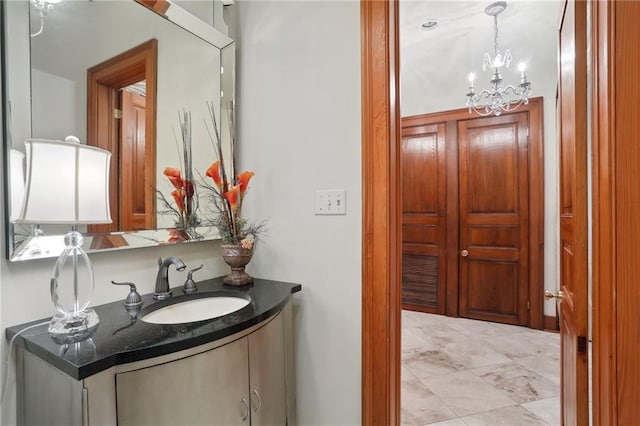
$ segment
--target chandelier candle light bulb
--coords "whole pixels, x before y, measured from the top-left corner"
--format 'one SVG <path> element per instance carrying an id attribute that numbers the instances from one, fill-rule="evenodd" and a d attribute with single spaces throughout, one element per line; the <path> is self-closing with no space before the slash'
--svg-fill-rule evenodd
<path id="1" fill-rule="evenodd" d="M 520 76 L 521 80 L 521 84 L 527 82 L 526 71 L 525 73 L 526 67 L 526 63 L 524 62 L 520 62 L 519 65 Z"/>

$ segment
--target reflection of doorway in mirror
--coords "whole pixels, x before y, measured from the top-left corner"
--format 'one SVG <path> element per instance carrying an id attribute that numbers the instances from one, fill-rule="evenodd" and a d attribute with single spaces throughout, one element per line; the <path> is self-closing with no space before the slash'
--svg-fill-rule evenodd
<path id="1" fill-rule="evenodd" d="M 112 161 L 110 180 L 110 206 L 112 213 L 113 223 L 109 225 L 95 225 L 89 227 L 88 232 L 132 231 L 156 228 L 155 176 L 156 172 L 155 158 L 157 41 L 153 39 L 90 68 L 88 74 L 87 122 L 88 143 L 111 151 L 116 161 Z"/>
<path id="2" fill-rule="evenodd" d="M 145 130 L 146 96 L 132 91 L 130 86 L 121 91 L 120 101 L 120 173 L 119 214 L 120 230 L 125 231 L 155 228 L 154 222 L 155 212 L 151 209 L 147 209 L 146 202 L 146 193 L 150 188 L 145 181 L 145 170 L 152 165 L 146 165 L 146 143 Z"/>

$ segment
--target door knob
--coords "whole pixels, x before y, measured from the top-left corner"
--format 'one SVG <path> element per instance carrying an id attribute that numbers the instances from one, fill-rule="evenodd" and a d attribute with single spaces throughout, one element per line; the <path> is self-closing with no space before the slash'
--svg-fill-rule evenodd
<path id="1" fill-rule="evenodd" d="M 558 302 L 560 302 L 564 296 L 564 293 L 560 290 L 556 293 L 555 294 L 547 290 L 545 290 L 544 295 L 545 299 L 549 300 L 553 298 L 556 298 Z"/>
<path id="2" fill-rule="evenodd" d="M 467 257 L 469 254 L 468 250 L 464 249 L 466 250 L 462 250 L 461 252 L 461 256 L 463 257 Z"/>

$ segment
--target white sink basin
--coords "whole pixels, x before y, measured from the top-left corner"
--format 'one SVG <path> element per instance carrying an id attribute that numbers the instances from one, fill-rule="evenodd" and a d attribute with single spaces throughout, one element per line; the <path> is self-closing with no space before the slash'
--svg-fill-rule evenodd
<path id="1" fill-rule="evenodd" d="M 189 300 L 170 305 L 154 311 L 142 317 L 141 320 L 148 323 L 163 324 L 174 324 L 194 322 L 220 317 L 237 311 L 249 304 L 249 300 L 240 297 L 228 296 L 213 296 Z"/>

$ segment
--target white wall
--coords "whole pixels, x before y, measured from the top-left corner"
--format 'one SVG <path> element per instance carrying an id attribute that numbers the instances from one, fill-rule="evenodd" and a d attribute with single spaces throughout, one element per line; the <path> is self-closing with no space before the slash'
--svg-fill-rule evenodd
<path id="1" fill-rule="evenodd" d="M 43 138 L 64 140 L 66 136 L 76 134 L 81 123 L 85 122 L 86 110 L 80 108 L 76 101 L 78 89 L 77 82 L 39 70 L 33 69 L 31 73 L 31 79 L 33 91 L 39 93 L 43 100 L 33 105 L 32 112 L 33 134 Z M 52 114 L 52 107 L 67 112 L 62 115 Z M 85 93 L 86 81 L 81 90 Z M 79 128 L 85 128 L 84 124 Z"/>
<path id="2" fill-rule="evenodd" d="M 252 169 L 255 173 L 244 207 L 249 218 L 268 219 L 268 238 L 260 243 L 249 269 L 254 275 L 302 283 L 303 291 L 295 296 L 298 423 L 302 425 L 360 425 L 361 388 L 361 227 L 360 4 L 354 1 L 292 2 L 237 2 L 240 32 L 238 48 L 239 68 L 238 119 L 241 169 Z M 337 188 L 347 189 L 347 216 L 314 216 L 314 190 Z"/>

